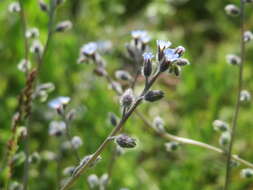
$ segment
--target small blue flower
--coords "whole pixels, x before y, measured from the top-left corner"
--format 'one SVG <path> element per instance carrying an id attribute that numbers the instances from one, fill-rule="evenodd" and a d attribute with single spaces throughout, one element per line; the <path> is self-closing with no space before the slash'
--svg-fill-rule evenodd
<path id="1" fill-rule="evenodd" d="M 174 49 L 171 49 L 169 48 L 164 50 L 165 59 L 168 61 L 172 62 L 177 61 L 180 56 L 178 55 L 180 54 L 175 53 Z"/>
<path id="2" fill-rule="evenodd" d="M 141 30 L 133 30 L 131 33 L 132 37 L 135 39 L 139 39 L 145 36 L 147 36 L 147 31 Z"/>
<path id="3" fill-rule="evenodd" d="M 52 100 L 48 103 L 48 106 L 54 109 L 57 109 L 63 105 L 65 105 L 69 103 L 70 99 L 70 98 L 65 96 L 61 96 Z"/>
<path id="4" fill-rule="evenodd" d="M 153 53 L 149 52 L 145 52 L 144 54 L 143 52 L 143 56 L 144 62 L 145 62 L 152 59 L 154 57 Z"/>
<path id="5" fill-rule="evenodd" d="M 150 43 L 151 38 L 147 33 L 146 34 L 141 36 L 140 39 L 142 43 L 147 44 L 149 41 Z"/>
<path id="6" fill-rule="evenodd" d="M 97 50 L 97 44 L 95 42 L 91 42 L 89 43 L 88 43 L 82 46 L 81 51 L 84 55 L 93 55 Z"/>
<path id="7" fill-rule="evenodd" d="M 170 47 L 172 43 L 170 41 L 158 40 L 157 41 L 157 47 L 161 50 L 163 50 Z"/>

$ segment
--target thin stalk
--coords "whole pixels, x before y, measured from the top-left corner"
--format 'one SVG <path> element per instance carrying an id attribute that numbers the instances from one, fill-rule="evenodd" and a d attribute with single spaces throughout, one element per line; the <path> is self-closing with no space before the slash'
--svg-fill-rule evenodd
<path id="1" fill-rule="evenodd" d="M 68 119 L 64 119 L 64 121 L 66 125 L 66 136 L 71 145 L 72 150 L 75 156 L 77 164 L 79 163 L 81 159 L 80 158 L 79 154 L 77 150 L 74 146 L 71 141 L 72 137 L 70 129 L 69 121 L 66 120 Z"/>
<path id="2" fill-rule="evenodd" d="M 181 137 L 176 136 L 169 133 L 163 132 L 160 131 L 155 128 L 152 123 L 147 120 L 145 116 L 144 116 L 137 110 L 135 110 L 135 114 L 144 122 L 146 127 L 153 130 L 153 132 L 154 132 L 166 140 L 173 141 L 175 141 L 181 144 L 190 145 L 203 148 L 208 150 L 213 151 L 222 155 L 224 155 L 224 151 L 221 149 L 216 147 L 202 142 L 187 138 Z M 253 168 L 253 164 L 241 158 L 237 155 L 231 155 L 231 158 L 236 161 L 248 167 Z"/>
<path id="3" fill-rule="evenodd" d="M 240 3 L 240 23 L 241 35 L 240 50 L 241 64 L 239 65 L 238 82 L 236 102 L 234 114 L 232 124 L 231 136 L 231 140 L 229 144 L 227 156 L 226 167 L 226 174 L 225 181 L 224 190 L 228 190 L 230 182 L 231 174 L 231 163 L 230 165 L 232 154 L 232 150 L 234 142 L 237 127 L 237 123 L 240 109 L 240 94 L 242 89 L 243 77 L 243 69 L 245 57 L 245 51 L 244 32 L 244 18 L 245 14 L 244 9 L 244 4 L 243 0 L 241 0 Z"/>
<path id="4" fill-rule="evenodd" d="M 141 113 L 137 110 L 135 110 L 134 113 L 144 122 L 145 126 L 152 130 L 166 140 L 172 141 L 176 141 L 179 143 L 187 145 L 191 145 L 199 147 L 224 155 L 224 150 L 219 148 L 202 142 L 187 138 L 181 137 L 176 136 L 168 133 L 162 133 L 155 128 L 152 123 L 148 121 L 142 113 Z M 253 164 L 250 162 L 241 158 L 237 155 L 233 154 L 235 155 L 232 155 L 232 159 L 244 165 L 253 169 Z M 106 78 L 108 83 L 111 84 L 112 81 L 109 75 L 105 77 Z M 120 95 L 116 90 L 115 92 L 116 94 L 120 96 Z"/>
<path id="5" fill-rule="evenodd" d="M 160 72 L 157 72 L 155 76 L 153 77 L 149 83 L 144 89 L 140 96 L 139 96 L 131 107 L 126 113 L 119 123 L 112 131 L 104 141 L 99 147 L 88 161 L 82 166 L 80 168 L 61 189 L 62 190 L 66 190 L 70 188 L 79 177 L 81 174 L 85 172 L 88 168 L 97 158 L 104 150 L 113 137 L 120 132 L 126 122 L 132 114 L 137 107 L 139 106 L 142 101 L 142 97 L 151 87 L 157 78 L 160 74 Z"/>

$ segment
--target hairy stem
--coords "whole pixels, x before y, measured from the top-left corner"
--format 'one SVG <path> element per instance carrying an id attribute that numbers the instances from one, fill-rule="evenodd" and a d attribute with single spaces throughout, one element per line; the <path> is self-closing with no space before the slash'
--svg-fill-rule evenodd
<path id="1" fill-rule="evenodd" d="M 109 135 L 99 147 L 89 160 L 82 166 L 80 168 L 61 189 L 64 190 L 69 189 L 73 184 L 79 177 L 81 174 L 85 172 L 88 168 L 97 158 L 104 150 L 113 137 L 120 132 L 126 122 L 132 114 L 137 107 L 139 106 L 142 101 L 142 97 L 151 87 L 157 78 L 160 74 L 160 72 L 157 72 L 148 84 L 144 89 L 140 96 L 136 99 L 134 103 L 130 108 L 125 114 L 122 118 L 118 125 L 115 127 Z"/>
<path id="2" fill-rule="evenodd" d="M 241 43 L 240 47 L 241 51 L 240 54 L 241 60 L 241 64 L 239 64 L 239 70 L 237 93 L 235 109 L 232 123 L 231 138 L 231 140 L 229 144 L 228 149 L 226 165 L 226 174 L 225 181 L 224 190 L 228 190 L 230 181 L 231 173 L 231 163 L 230 165 L 232 154 L 232 150 L 234 142 L 236 132 L 237 124 L 240 108 L 240 94 L 242 89 L 243 77 L 243 68 L 245 56 L 245 51 L 244 32 L 244 1 L 242 0 L 240 2 L 240 19 L 241 39 Z"/>

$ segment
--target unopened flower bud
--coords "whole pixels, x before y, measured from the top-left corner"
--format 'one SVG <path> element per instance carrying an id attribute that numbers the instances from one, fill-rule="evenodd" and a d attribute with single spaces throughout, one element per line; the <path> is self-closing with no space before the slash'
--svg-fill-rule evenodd
<path id="1" fill-rule="evenodd" d="M 225 122 L 220 120 L 217 120 L 213 121 L 213 126 L 214 130 L 222 132 L 228 131 L 229 129 L 229 125 Z"/>
<path id="2" fill-rule="evenodd" d="M 114 113 L 110 112 L 109 113 L 109 120 L 111 125 L 116 126 L 117 126 L 118 122 L 118 118 L 117 117 Z"/>
<path id="3" fill-rule="evenodd" d="M 17 2 L 12 2 L 9 6 L 8 8 L 9 12 L 14 13 L 20 12 L 21 8 L 19 3 Z"/>
<path id="4" fill-rule="evenodd" d="M 9 189 L 10 190 L 23 190 L 23 185 L 15 181 L 11 183 Z"/>
<path id="5" fill-rule="evenodd" d="M 253 39 L 253 33 L 250 31 L 245 31 L 244 34 L 244 42 L 247 42 L 245 43 L 252 41 Z"/>
<path id="6" fill-rule="evenodd" d="M 29 163 L 33 164 L 37 164 L 40 160 L 41 158 L 38 152 L 36 152 L 32 153 L 29 157 Z"/>
<path id="7" fill-rule="evenodd" d="M 240 101 L 243 102 L 249 102 L 251 98 L 251 93 L 250 95 L 249 91 L 245 90 L 242 90 L 240 93 Z"/>
<path id="8" fill-rule="evenodd" d="M 232 16 L 238 16 L 240 14 L 240 10 L 236 5 L 232 4 L 228 4 L 225 8 L 225 11 L 227 15 Z"/>
<path id="9" fill-rule="evenodd" d="M 251 178 L 253 175 L 253 170 L 250 168 L 245 168 L 247 169 L 242 169 L 240 173 L 241 177 L 244 178 Z"/>
<path id="10" fill-rule="evenodd" d="M 82 146 L 83 144 L 83 143 L 82 139 L 78 136 L 74 136 L 71 140 L 72 146 L 76 149 Z"/>
<path id="11" fill-rule="evenodd" d="M 88 56 L 93 56 L 97 50 L 97 44 L 94 42 L 90 42 L 82 46 L 81 51 L 83 55 Z"/>
<path id="12" fill-rule="evenodd" d="M 55 31 L 58 32 L 63 32 L 71 29 L 72 27 L 72 22 L 68 20 L 64 21 L 63 21 L 57 24 Z"/>
<path id="13" fill-rule="evenodd" d="M 239 56 L 232 54 L 228 54 L 226 57 L 227 63 L 233 65 L 239 65 L 241 62 L 241 58 Z"/>
<path id="14" fill-rule="evenodd" d="M 221 135 L 219 140 L 219 144 L 223 147 L 227 147 L 231 139 L 231 134 L 228 132 L 223 132 Z"/>
<path id="15" fill-rule="evenodd" d="M 65 0 L 56 0 L 56 5 L 58 6 L 64 3 Z"/>
<path id="16" fill-rule="evenodd" d="M 127 108 L 131 106 L 135 98 L 134 97 L 132 89 L 127 89 L 123 94 L 120 99 L 120 105 L 121 103 L 122 107 L 126 107 Z"/>
<path id="17" fill-rule="evenodd" d="M 27 30 L 25 34 L 26 36 L 26 38 L 35 38 L 39 37 L 39 30 L 36 28 L 31 28 Z"/>
<path id="18" fill-rule="evenodd" d="M 106 76 L 107 74 L 106 70 L 102 67 L 97 67 L 94 69 L 94 73 L 98 76 Z"/>
<path id="19" fill-rule="evenodd" d="M 134 148 L 136 145 L 136 139 L 133 138 L 123 134 L 119 135 L 118 135 L 115 140 L 118 145 L 123 148 Z"/>
<path id="20" fill-rule="evenodd" d="M 179 143 L 177 142 L 167 142 L 169 143 L 165 143 L 165 145 L 166 151 L 170 152 L 175 151 L 179 148 Z"/>
<path id="21" fill-rule="evenodd" d="M 117 82 L 113 81 L 110 85 L 109 87 L 114 90 L 119 94 L 123 94 L 121 93 L 123 92 L 121 84 Z"/>
<path id="22" fill-rule="evenodd" d="M 175 76 L 179 76 L 181 73 L 181 67 L 177 66 L 174 66 L 174 72 Z"/>
<path id="23" fill-rule="evenodd" d="M 43 1 L 45 0 L 39 0 L 39 6 L 42 11 L 47 12 L 49 10 L 48 5 Z"/>
<path id="24" fill-rule="evenodd" d="M 102 175 L 100 179 L 100 185 L 105 186 L 108 184 L 109 179 L 109 175 L 106 173 Z"/>
<path id="25" fill-rule="evenodd" d="M 144 97 L 145 100 L 151 102 L 153 102 L 159 100 L 164 97 L 164 93 L 162 91 L 158 90 L 151 90 L 149 91 L 148 91 Z"/>
<path id="26" fill-rule="evenodd" d="M 66 119 L 67 117 L 67 120 L 71 121 L 76 117 L 77 113 L 75 112 L 78 112 L 74 109 L 71 109 L 67 114 Z"/>
<path id="27" fill-rule="evenodd" d="M 23 72 L 28 72 L 31 68 L 31 62 L 27 60 L 23 59 L 19 62 L 18 66 L 18 70 L 19 70 Z"/>
<path id="28" fill-rule="evenodd" d="M 40 55 L 42 54 L 44 48 L 43 47 L 40 41 L 36 40 L 34 40 L 30 48 L 30 52 L 33 53 Z"/>
<path id="29" fill-rule="evenodd" d="M 158 132 L 162 132 L 161 133 L 165 131 L 164 126 L 164 122 L 162 118 L 158 116 L 154 118 L 153 124 L 155 128 Z"/>
<path id="30" fill-rule="evenodd" d="M 191 64 L 190 63 L 187 59 L 181 58 L 179 58 L 176 62 L 176 64 L 179 66 L 183 66 Z"/>
<path id="31" fill-rule="evenodd" d="M 183 46 L 179 46 L 175 48 L 175 53 L 179 55 L 180 58 L 185 52 L 186 51 L 184 47 Z"/>
<path id="32" fill-rule="evenodd" d="M 80 165 L 78 166 L 83 166 L 84 165 L 92 158 L 93 154 L 89 155 L 88 155 L 83 158 L 80 162 Z M 101 156 L 98 156 L 95 161 L 93 161 L 90 165 L 90 167 L 92 167 L 96 165 L 102 158 Z M 78 167 L 77 166 L 76 170 L 80 169 Z"/>
<path id="33" fill-rule="evenodd" d="M 97 175 L 93 174 L 91 175 L 89 175 L 87 180 L 90 188 L 92 189 L 99 186 L 99 177 L 98 179 Z"/>
<path id="34" fill-rule="evenodd" d="M 127 71 L 121 70 L 119 70 L 115 72 L 115 77 L 120 80 L 129 81 L 133 80 L 132 79 L 132 77 Z"/>
<path id="35" fill-rule="evenodd" d="M 149 77 L 151 75 L 152 71 L 152 58 L 155 56 L 150 52 L 145 52 L 143 55 L 144 64 L 143 69 L 143 73 L 145 77 Z"/>
<path id="36" fill-rule="evenodd" d="M 75 169 L 75 167 L 73 166 L 68 166 L 70 167 L 66 167 L 63 171 L 63 175 L 66 176 L 71 176 L 73 173 Z"/>
<path id="37" fill-rule="evenodd" d="M 65 132 L 66 128 L 66 124 L 62 121 L 52 121 L 49 126 L 49 135 L 54 136 L 60 136 Z"/>

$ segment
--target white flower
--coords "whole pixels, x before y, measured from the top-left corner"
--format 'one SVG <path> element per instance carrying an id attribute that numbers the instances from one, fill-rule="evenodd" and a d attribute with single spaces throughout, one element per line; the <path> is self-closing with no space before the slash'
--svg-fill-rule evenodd
<path id="1" fill-rule="evenodd" d="M 239 65 L 241 62 L 241 58 L 238 56 L 233 54 L 229 54 L 226 56 L 226 60 L 228 64 L 235 65 Z"/>
<path id="2" fill-rule="evenodd" d="M 155 41 L 157 42 L 157 46 L 159 50 L 163 50 L 170 47 L 172 43 L 169 41 L 159 40 Z"/>
<path id="3" fill-rule="evenodd" d="M 72 28 L 72 22 L 68 20 L 64 21 L 63 21 L 57 24 L 56 29 L 57 32 L 61 32 L 69 30 Z"/>
<path id="4" fill-rule="evenodd" d="M 60 107 L 64 105 L 66 105 L 70 102 L 70 98 L 65 96 L 61 96 L 52 100 L 48 103 L 48 106 L 54 109 L 58 109 Z"/>
<path id="5" fill-rule="evenodd" d="M 84 55 L 93 55 L 97 50 L 97 44 L 94 42 L 90 42 L 82 46 L 81 51 Z"/>

